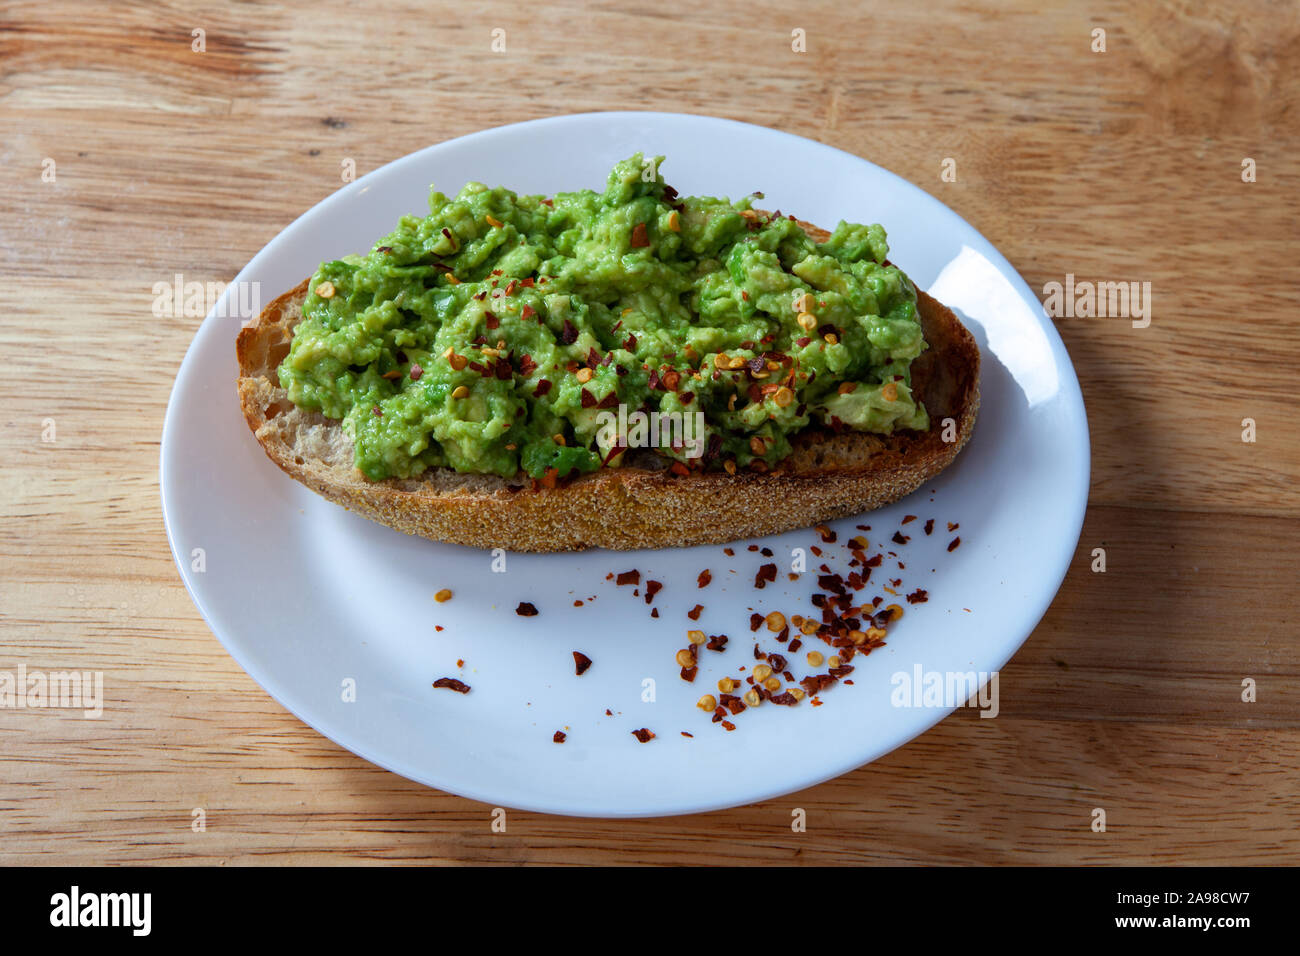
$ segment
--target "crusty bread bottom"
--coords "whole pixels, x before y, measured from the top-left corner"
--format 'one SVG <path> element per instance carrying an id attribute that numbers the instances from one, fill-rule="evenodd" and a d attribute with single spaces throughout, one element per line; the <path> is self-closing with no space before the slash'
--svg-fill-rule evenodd
<path id="1" fill-rule="evenodd" d="M 333 502 L 403 532 L 473 547 L 545 552 L 588 548 L 635 549 L 719 543 L 780 532 L 874 509 L 907 495 L 951 463 L 970 437 L 979 407 L 979 353 L 975 340 L 950 310 L 923 292 L 918 292 L 923 333 L 930 347 L 912 366 L 914 392 L 930 412 L 931 428 L 928 432 L 900 431 L 890 435 L 810 429 L 793 438 L 794 452 L 770 473 L 708 472 L 679 476 L 667 472 L 656 456 L 645 456 L 638 467 L 606 468 L 551 488 L 532 489 L 528 479 L 458 473 L 448 468 L 431 469 L 416 478 L 370 482 L 353 465 L 353 445 L 339 423 L 291 405 L 275 371 L 286 354 L 307 293 L 306 281 L 273 301 L 238 337 L 239 394 L 244 416 L 268 456 L 279 468 Z M 944 419 L 955 422 L 955 441 L 943 442 Z M 827 233 L 804 224 L 822 242 Z"/>

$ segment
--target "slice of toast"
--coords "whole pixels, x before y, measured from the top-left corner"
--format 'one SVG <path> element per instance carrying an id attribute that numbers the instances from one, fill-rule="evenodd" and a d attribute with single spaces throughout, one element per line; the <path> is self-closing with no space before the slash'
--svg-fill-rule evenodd
<path id="1" fill-rule="evenodd" d="M 511 479 L 433 467 L 415 478 L 368 481 L 353 464 L 353 445 L 339 422 L 292 405 L 275 371 L 289 349 L 293 331 L 301 316 L 309 279 L 267 305 L 256 322 L 241 330 L 237 342 L 239 396 L 245 420 L 270 459 L 285 472 L 331 501 L 403 532 L 473 547 L 542 552 L 602 547 L 613 549 L 655 548 L 720 543 L 780 532 L 878 508 L 910 493 L 950 464 L 971 436 L 979 405 L 979 350 L 971 334 L 948 308 L 918 289 L 918 311 L 928 349 L 911 364 L 913 392 L 930 413 L 930 431 L 897 431 L 891 435 L 809 428 L 792 438 L 793 452 L 769 473 L 694 472 L 684 477 L 667 472 L 668 461 L 648 452 L 618 468 L 603 468 L 554 487 L 534 489 L 526 475 Z M 824 242 L 830 234 L 810 224 L 800 223 L 815 241 Z M 955 431 L 955 440 L 944 442 L 942 433 Z"/>

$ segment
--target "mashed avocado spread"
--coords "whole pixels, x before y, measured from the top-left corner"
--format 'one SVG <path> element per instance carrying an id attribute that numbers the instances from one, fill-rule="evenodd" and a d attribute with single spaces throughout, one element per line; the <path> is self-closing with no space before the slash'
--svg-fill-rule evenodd
<path id="1" fill-rule="evenodd" d="M 815 243 L 791 217 L 754 212 L 749 201 L 680 196 L 659 176 L 659 161 L 636 155 L 614 166 L 603 192 L 584 190 L 544 198 L 468 182 L 454 199 L 433 190 L 428 217 L 407 216 L 367 254 L 323 263 L 315 274 L 279 378 L 294 405 L 340 420 L 355 443 L 355 464 L 369 480 L 413 476 L 432 466 L 505 476 L 560 477 L 624 464 L 626 447 L 639 447 L 634 424 L 650 417 L 685 423 L 656 447 L 676 471 L 711 468 L 766 470 L 790 453 L 790 437 L 811 424 L 880 432 L 929 428 L 927 413 L 910 390 L 910 362 L 925 349 L 913 285 L 887 258 L 885 230 L 841 221 L 827 242 Z"/>

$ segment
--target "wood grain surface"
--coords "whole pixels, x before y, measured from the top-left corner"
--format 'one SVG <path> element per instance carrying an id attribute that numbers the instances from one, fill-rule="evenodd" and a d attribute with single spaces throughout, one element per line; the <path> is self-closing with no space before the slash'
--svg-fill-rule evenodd
<path id="1" fill-rule="evenodd" d="M 790 3 L 636 4 L 386 3 L 373 8 L 327 0 L 298 8 L 274 3 L 13 3 L 0 8 L 0 515 L 0 668 L 94 669 L 108 674 L 101 721 L 57 711 L 0 710 L 0 862 L 157 863 L 1296 863 L 1300 857 L 1300 687 L 1295 586 L 1300 528 L 1296 199 L 1300 192 L 1300 10 L 1295 3 L 905 3 Z M 247 677 L 212 636 L 182 587 L 165 539 L 158 492 L 159 435 L 171 383 L 199 318 L 154 319 L 152 285 L 174 276 L 226 282 L 294 217 L 340 187 L 340 162 L 352 157 L 360 174 L 426 145 L 497 124 L 598 108 L 676 110 L 747 120 L 825 142 L 868 158 L 929 190 L 992 239 L 1035 290 L 1065 278 L 1150 281 L 1153 322 L 1143 330 L 1122 319 L 1058 319 L 1087 401 L 1094 459 L 1090 506 L 1078 552 L 1054 606 L 1002 675 L 999 719 L 961 711 L 891 755 L 823 786 L 750 807 L 684 818 L 614 822 L 511 813 L 507 833 L 492 833 L 489 807 L 422 787 L 366 763 L 301 724 Z M 1089 571 L 1092 548 L 1107 549 L 1107 573 Z M 791 832 L 793 807 L 807 810 L 808 832 Z M 1241 701 L 1243 678 L 1257 681 L 1257 702 Z M 491 52 L 496 27 L 507 30 L 506 53 Z M 191 830 L 192 809 L 205 808 L 206 832 Z M 1107 810 L 1107 832 L 1090 828 L 1096 807 Z M 1094 28 L 1106 29 L 1106 52 L 1092 51 Z M 1256 442 L 1242 441 L 1243 418 L 1256 421 Z M 792 51 L 793 30 L 806 30 L 806 53 Z M 955 160 L 956 182 L 940 180 L 944 159 Z M 1256 182 L 1242 182 L 1244 159 L 1255 160 Z M 202 28 L 207 50 L 192 51 L 192 30 Z"/>

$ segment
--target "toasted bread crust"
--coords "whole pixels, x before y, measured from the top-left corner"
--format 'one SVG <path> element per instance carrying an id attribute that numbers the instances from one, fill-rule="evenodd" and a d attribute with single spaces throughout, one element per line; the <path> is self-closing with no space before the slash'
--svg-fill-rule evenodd
<path id="1" fill-rule="evenodd" d="M 474 547 L 543 552 L 600 547 L 615 549 L 655 548 L 719 543 L 780 532 L 878 508 L 906 496 L 950 464 L 971 436 L 979 406 L 979 350 L 971 334 L 949 309 L 918 289 L 918 309 L 928 349 L 912 365 L 913 391 L 925 404 L 933 426 L 928 432 L 900 431 L 890 435 L 810 429 L 794 437 L 792 454 L 769 473 L 694 472 L 681 477 L 655 467 L 605 468 L 549 489 L 533 489 L 524 475 L 512 481 L 489 475 L 461 475 L 448 468 L 430 469 L 417 478 L 370 482 L 353 465 L 352 446 L 339 423 L 292 406 L 274 371 L 286 353 L 307 292 L 306 280 L 268 305 L 255 323 L 241 330 L 237 340 L 238 390 L 244 417 L 269 458 L 285 472 L 331 501 L 403 532 Z M 956 441 L 942 441 L 942 422 L 949 417 L 956 421 Z M 804 223 L 811 236 L 824 242 L 826 232 Z"/>

